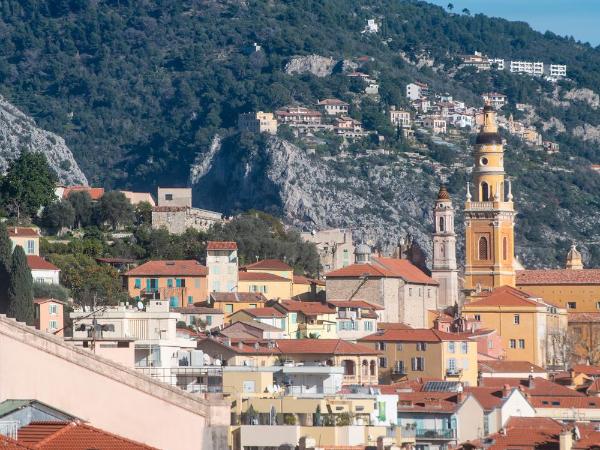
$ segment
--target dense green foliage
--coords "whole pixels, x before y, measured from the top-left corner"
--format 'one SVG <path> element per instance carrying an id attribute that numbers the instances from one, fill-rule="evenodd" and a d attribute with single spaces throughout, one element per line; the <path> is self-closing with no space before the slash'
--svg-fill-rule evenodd
<path id="1" fill-rule="evenodd" d="M 0 181 L 0 191 L 3 207 L 18 220 L 23 216 L 33 217 L 39 209 L 51 203 L 55 198 L 54 190 L 57 179 L 56 175 L 50 167 L 44 154 L 24 152 L 18 158 L 11 162 L 7 173 Z"/>
<path id="2" fill-rule="evenodd" d="M 9 302 L 7 316 L 14 318 L 18 321 L 27 323 L 29 325 L 34 325 L 33 282 L 31 271 L 28 265 L 25 253 L 21 246 L 16 246 L 13 252 L 8 293 L 8 298 Z"/>
<path id="3" fill-rule="evenodd" d="M 9 238 L 7 228 L 5 223 L 0 223 L 0 314 L 6 314 L 9 304 L 8 291 L 10 283 L 10 274 L 12 262 L 12 243 Z"/>
<path id="4" fill-rule="evenodd" d="M 34 282 L 33 286 L 34 298 L 52 298 L 57 299 L 63 301 L 68 301 L 70 294 L 68 290 L 64 287 L 60 285 L 56 284 L 50 284 L 42 282 Z"/>

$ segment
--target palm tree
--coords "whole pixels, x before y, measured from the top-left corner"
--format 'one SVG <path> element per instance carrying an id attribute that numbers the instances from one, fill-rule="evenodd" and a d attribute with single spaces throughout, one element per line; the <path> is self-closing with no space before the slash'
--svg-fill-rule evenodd
<path id="1" fill-rule="evenodd" d="M 465 15 L 470 16 L 470 10 L 468 8 L 464 8 L 462 11 Z"/>
<path id="2" fill-rule="evenodd" d="M 451 3 L 450 2 L 447 6 L 447 8 L 450 12 L 451 11 L 454 9 L 454 5 Z"/>

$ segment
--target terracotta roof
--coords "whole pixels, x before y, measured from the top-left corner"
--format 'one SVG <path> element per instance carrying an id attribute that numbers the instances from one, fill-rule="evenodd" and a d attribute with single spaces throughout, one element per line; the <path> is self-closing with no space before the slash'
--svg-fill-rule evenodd
<path id="1" fill-rule="evenodd" d="M 340 308 L 355 308 L 375 310 L 381 310 L 385 309 L 380 305 L 378 305 L 362 300 L 332 300 L 326 302 L 333 306 Z"/>
<path id="2" fill-rule="evenodd" d="M 40 235 L 38 229 L 29 227 L 8 227 L 7 225 L 7 229 L 9 237 L 39 237 Z"/>
<path id="3" fill-rule="evenodd" d="M 65 302 L 57 299 L 51 298 L 36 298 L 32 301 L 36 304 L 43 304 L 51 302 L 60 304 L 64 305 L 67 303 Z"/>
<path id="4" fill-rule="evenodd" d="M 485 440 L 494 443 L 486 449 L 489 450 L 503 450 L 515 448 L 519 448 L 525 450 L 543 449 L 548 450 L 558 450 L 558 444 L 559 434 L 563 428 L 562 424 L 550 418 L 511 417 L 508 421 L 505 427 L 505 434 L 497 433 L 491 435 Z M 556 444 L 551 447 L 551 443 Z"/>
<path id="5" fill-rule="evenodd" d="M 433 329 L 388 329 L 379 331 L 376 333 L 362 338 L 358 341 L 377 342 L 383 341 L 400 342 L 432 342 L 455 341 L 468 341 L 468 339 L 458 334 L 447 333 L 445 332 Z"/>
<path id="6" fill-rule="evenodd" d="M 356 344 L 340 339 L 289 339 L 285 340 L 279 340 L 275 342 L 282 354 L 323 354 L 346 355 L 376 355 L 381 353 L 371 348 L 360 344 Z"/>
<path id="7" fill-rule="evenodd" d="M 154 261 L 149 261 L 125 273 L 126 276 L 206 276 L 208 273 L 208 269 L 195 260 L 152 260 Z"/>
<path id="8" fill-rule="evenodd" d="M 291 280 L 280 276 L 265 272 L 249 272 L 240 271 L 238 274 L 238 281 L 263 281 L 286 282 L 291 282 Z"/>
<path id="9" fill-rule="evenodd" d="M 51 263 L 47 261 L 41 257 L 36 255 L 27 255 L 27 261 L 28 265 L 31 270 L 46 270 L 59 271 L 60 269 Z"/>
<path id="10" fill-rule="evenodd" d="M 325 99 L 318 102 L 318 105 L 329 105 L 348 106 L 348 103 L 338 99 L 333 98 L 331 99 Z"/>
<path id="11" fill-rule="evenodd" d="M 502 286 L 495 289 L 490 293 L 476 299 L 464 305 L 464 306 L 467 311 L 471 306 L 489 306 L 496 307 L 500 306 L 507 307 L 530 307 L 547 306 L 542 301 L 531 297 L 527 293 L 508 286 Z"/>
<path id="12" fill-rule="evenodd" d="M 325 284 L 323 281 L 306 277 L 301 275 L 293 275 L 293 283 L 295 284 L 299 284 L 308 285 L 315 284 L 320 286 L 324 286 Z"/>
<path id="13" fill-rule="evenodd" d="M 87 192 L 90 196 L 92 200 L 96 201 L 100 199 L 104 194 L 104 188 L 97 188 L 86 186 L 70 186 L 65 188 L 63 192 L 63 199 L 67 199 L 72 193 L 77 192 Z"/>
<path id="14" fill-rule="evenodd" d="M 539 377 L 534 377 L 534 387 L 529 387 L 529 379 L 497 377 L 482 377 L 481 382 L 484 387 L 493 387 L 500 388 L 506 385 L 519 388 L 531 396 L 566 397 L 585 397 L 585 395 L 569 388 L 558 384 L 552 381 Z"/>
<path id="15" fill-rule="evenodd" d="M 495 388 L 477 387 L 465 387 L 464 389 L 466 393 L 473 395 L 483 408 L 484 410 L 489 411 L 502 405 L 506 399 L 502 397 L 503 393 L 502 389 Z"/>
<path id="16" fill-rule="evenodd" d="M 0 448 L 3 450 L 30 450 L 31 448 L 9 437 L 2 435 L 0 435 Z"/>
<path id="17" fill-rule="evenodd" d="M 540 285 L 563 284 L 600 284 L 600 269 L 584 269 L 580 270 L 564 269 L 541 269 L 539 270 L 527 270 L 517 271 L 516 282 L 517 286 L 522 285 Z"/>
<path id="18" fill-rule="evenodd" d="M 568 397 L 566 396 L 532 396 L 530 399 L 530 403 L 536 408 L 565 408 L 588 409 L 600 409 L 600 398 L 595 397 L 579 396 Z"/>
<path id="19" fill-rule="evenodd" d="M 596 377 L 600 377 L 600 366 L 584 365 L 573 365 L 571 369 L 575 372 L 578 373 L 582 373 L 589 376 Z"/>
<path id="20" fill-rule="evenodd" d="M 479 361 L 479 370 L 483 372 L 492 373 L 546 373 L 546 370 L 534 364 L 527 361 L 492 360 L 485 361 Z"/>
<path id="21" fill-rule="evenodd" d="M 300 312 L 305 315 L 312 316 L 322 314 L 335 314 L 335 309 L 331 308 L 327 305 L 320 302 L 297 301 L 293 300 L 282 300 L 281 302 L 274 304 L 275 307 L 279 306 L 287 311 L 296 312 Z"/>
<path id="22" fill-rule="evenodd" d="M 211 292 L 210 297 L 213 302 L 236 303 L 265 303 L 267 300 L 265 296 L 261 293 L 241 292 Z"/>
<path id="23" fill-rule="evenodd" d="M 458 401 L 458 397 L 456 392 L 397 392 L 398 398 L 398 411 L 408 411 L 417 413 L 422 412 L 451 413 L 456 411 L 462 403 Z M 466 399 L 466 395 L 463 397 Z"/>
<path id="24" fill-rule="evenodd" d="M 280 260 L 274 259 L 266 259 L 254 263 L 243 266 L 244 270 L 270 270 L 287 271 L 291 271 L 292 267 Z"/>
<path id="25" fill-rule="evenodd" d="M 405 259 L 387 258 L 377 258 L 373 257 L 370 264 L 353 264 L 337 270 L 327 273 L 326 277 L 331 278 L 358 277 L 363 276 L 382 277 L 401 278 L 410 283 L 432 285 L 438 285 L 439 283 L 427 275 L 409 261 Z"/>
<path id="26" fill-rule="evenodd" d="M 223 311 L 219 309 L 202 306 L 189 306 L 185 307 L 181 307 L 173 308 L 172 310 L 179 313 L 184 314 L 223 314 Z"/>
<path id="27" fill-rule="evenodd" d="M 237 250 L 237 243 L 232 241 L 208 241 L 207 244 L 207 250 Z"/>
<path id="28" fill-rule="evenodd" d="M 272 307 L 262 307 L 258 308 L 249 308 L 240 310 L 253 317 L 264 318 L 282 318 L 287 317 L 283 313 L 276 309 Z"/>
<path id="29" fill-rule="evenodd" d="M 54 450 L 76 450 L 91 449 L 114 450 L 133 450 L 152 449 L 152 447 L 112 434 L 85 424 L 73 422 L 68 423 L 62 422 L 33 422 L 28 425 L 20 428 L 18 431 L 18 441 L 28 446 L 33 449 Z"/>
<path id="30" fill-rule="evenodd" d="M 600 322 L 600 312 L 590 312 L 586 313 L 568 313 L 568 323 L 583 323 L 596 322 Z"/>

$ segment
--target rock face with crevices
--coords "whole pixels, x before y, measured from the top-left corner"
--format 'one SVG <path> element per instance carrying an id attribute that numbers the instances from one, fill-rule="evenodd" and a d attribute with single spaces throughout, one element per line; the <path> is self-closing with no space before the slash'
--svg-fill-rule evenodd
<path id="1" fill-rule="evenodd" d="M 61 183 L 66 185 L 87 184 L 87 179 L 75 160 L 71 151 L 67 146 L 63 138 L 55 134 L 42 129 L 37 126 L 32 118 L 27 115 L 0 96 L 0 172 L 5 173 L 11 161 L 15 159 L 24 151 L 45 153 L 49 164 L 56 173 Z"/>
<path id="2" fill-rule="evenodd" d="M 336 64 L 336 60 L 332 58 L 318 55 L 310 55 L 308 56 L 297 56 L 292 58 L 285 66 L 285 72 L 288 74 L 297 74 L 310 73 L 318 77 L 325 77 L 331 75 Z"/>

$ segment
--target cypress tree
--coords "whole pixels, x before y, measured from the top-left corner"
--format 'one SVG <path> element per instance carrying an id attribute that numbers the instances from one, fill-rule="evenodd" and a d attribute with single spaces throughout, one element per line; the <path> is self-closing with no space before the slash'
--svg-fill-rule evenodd
<path id="1" fill-rule="evenodd" d="M 9 305 L 8 294 L 10 279 L 10 274 L 12 259 L 12 244 L 8 235 L 6 224 L 0 222 L 0 314 L 6 314 Z"/>
<path id="2" fill-rule="evenodd" d="M 8 289 L 9 306 L 7 316 L 15 318 L 17 321 L 24 322 L 30 325 L 34 324 L 33 284 L 30 267 L 29 269 L 25 253 L 21 246 L 16 246 L 12 256 L 9 290 Z"/>

